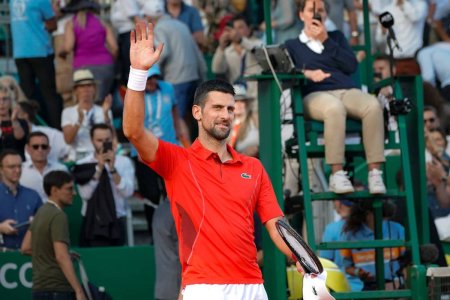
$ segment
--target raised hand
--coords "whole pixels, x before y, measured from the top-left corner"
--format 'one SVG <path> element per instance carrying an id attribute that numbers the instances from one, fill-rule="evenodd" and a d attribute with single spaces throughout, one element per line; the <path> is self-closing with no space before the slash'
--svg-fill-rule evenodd
<path id="1" fill-rule="evenodd" d="M 113 99 L 111 94 L 108 94 L 104 99 L 102 106 L 103 112 L 107 115 L 112 106 L 112 103 Z"/>
<path id="2" fill-rule="evenodd" d="M 131 32 L 130 37 L 130 60 L 131 66 L 135 69 L 143 70 L 147 70 L 154 64 L 158 61 L 161 53 L 163 49 L 163 44 L 158 45 L 158 46 L 155 50 L 154 45 L 154 39 L 153 24 L 149 23 L 147 24 L 144 22 L 140 22 L 135 24 L 135 30 Z"/>

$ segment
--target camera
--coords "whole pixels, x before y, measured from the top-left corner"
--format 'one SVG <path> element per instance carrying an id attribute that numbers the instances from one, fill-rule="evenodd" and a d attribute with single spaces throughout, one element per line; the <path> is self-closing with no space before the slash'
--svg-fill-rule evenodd
<path id="1" fill-rule="evenodd" d="M 103 142 L 103 153 L 107 153 L 108 151 L 112 150 L 112 142 L 110 141 L 107 141 Z"/>
<path id="2" fill-rule="evenodd" d="M 408 114 L 411 110 L 413 105 L 411 101 L 408 98 L 398 99 L 393 98 L 389 103 L 389 108 L 391 116 L 392 115 L 404 115 Z"/>

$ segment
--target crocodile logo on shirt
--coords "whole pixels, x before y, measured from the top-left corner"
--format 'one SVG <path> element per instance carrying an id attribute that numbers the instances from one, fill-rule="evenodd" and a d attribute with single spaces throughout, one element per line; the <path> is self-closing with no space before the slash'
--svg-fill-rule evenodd
<path id="1" fill-rule="evenodd" d="M 250 175 L 246 173 L 241 173 L 241 177 L 245 179 L 251 179 L 251 175 Z"/>

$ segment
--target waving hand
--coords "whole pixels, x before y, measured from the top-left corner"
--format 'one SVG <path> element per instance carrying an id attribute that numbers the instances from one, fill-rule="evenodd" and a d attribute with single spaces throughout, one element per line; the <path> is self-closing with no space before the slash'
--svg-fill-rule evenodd
<path id="1" fill-rule="evenodd" d="M 158 45 L 158 46 L 155 50 L 154 45 L 154 37 L 153 24 L 149 23 L 147 24 L 144 22 L 138 22 L 135 26 L 135 30 L 131 31 L 130 38 L 130 59 L 131 65 L 134 69 L 147 70 L 154 64 L 158 61 L 160 56 L 163 49 L 163 44 Z"/>

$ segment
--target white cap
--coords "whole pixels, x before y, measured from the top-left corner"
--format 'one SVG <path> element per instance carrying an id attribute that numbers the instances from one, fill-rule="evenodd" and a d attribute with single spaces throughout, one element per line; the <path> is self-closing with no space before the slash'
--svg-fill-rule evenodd
<path id="1" fill-rule="evenodd" d="M 165 10 L 164 3 L 164 1 L 158 0 L 146 0 L 142 10 L 145 16 L 152 17 L 159 17 L 163 15 Z"/>

